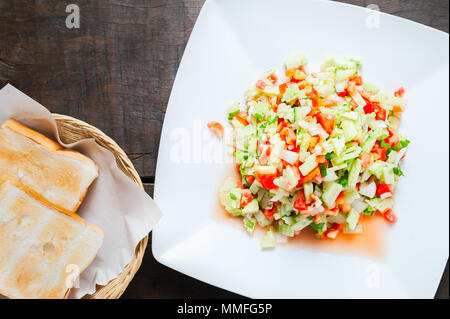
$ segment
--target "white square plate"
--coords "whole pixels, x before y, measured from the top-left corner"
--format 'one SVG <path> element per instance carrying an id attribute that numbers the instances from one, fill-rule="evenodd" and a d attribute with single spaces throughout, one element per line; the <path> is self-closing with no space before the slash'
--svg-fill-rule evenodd
<path id="1" fill-rule="evenodd" d="M 180 272 L 208 283 L 252 298 L 433 298 L 448 257 L 449 229 L 448 195 L 449 95 L 448 87 L 449 67 L 448 34 L 404 19 L 354 6 L 325 1 L 271 0 L 207 0 L 196 23 L 179 68 L 167 110 L 161 141 L 156 175 L 155 198 L 165 215 L 153 232 L 153 254 L 159 262 Z M 245 90 L 266 70 L 280 66 L 287 56 L 304 51 L 309 59 L 309 67 L 316 70 L 330 55 L 349 55 L 363 58 L 363 77 L 391 92 L 401 86 L 405 87 L 409 103 L 402 119 L 401 130 L 412 142 L 402 168 L 405 173 L 397 188 L 395 210 L 400 220 L 386 232 L 387 247 L 386 258 L 379 262 L 360 255 L 339 255 L 321 251 L 281 246 L 269 251 L 261 251 L 259 244 L 260 238 L 248 236 L 243 228 L 233 226 L 217 218 L 217 193 L 230 164 L 208 162 L 200 154 L 206 154 L 212 144 L 221 144 L 207 131 L 203 132 L 207 122 L 214 120 L 226 123 L 226 109 L 231 102 L 241 100 Z"/>

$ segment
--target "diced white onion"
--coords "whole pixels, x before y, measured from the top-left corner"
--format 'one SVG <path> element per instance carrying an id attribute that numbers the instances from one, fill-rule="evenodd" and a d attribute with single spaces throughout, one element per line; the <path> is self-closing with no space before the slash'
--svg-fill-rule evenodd
<path id="1" fill-rule="evenodd" d="M 324 179 L 325 182 L 329 182 L 334 181 L 338 179 L 338 177 L 334 171 L 327 171 L 327 174 L 325 178 Z"/>
<path id="2" fill-rule="evenodd" d="M 353 201 L 352 206 L 355 210 L 356 212 L 360 213 L 364 211 L 367 208 L 368 204 L 361 198 L 360 198 Z"/>
<path id="3" fill-rule="evenodd" d="M 317 206 L 313 208 L 311 215 L 313 216 L 318 214 L 324 211 L 325 210 L 323 206 L 321 205 L 319 206 Z"/>
<path id="4" fill-rule="evenodd" d="M 286 243 L 287 241 L 287 236 L 281 234 L 277 232 L 275 232 L 275 238 L 277 243 Z"/>
<path id="5" fill-rule="evenodd" d="M 282 159 L 292 165 L 297 161 L 299 155 L 298 153 L 286 150 L 282 150 L 281 153 L 281 159 Z"/>
<path id="6" fill-rule="evenodd" d="M 385 200 L 383 199 L 389 198 L 393 196 L 392 193 L 388 192 L 385 193 L 381 194 L 380 195 L 380 199 Z"/>
<path id="7" fill-rule="evenodd" d="M 339 82 L 335 84 L 335 88 L 337 92 L 343 92 L 345 90 L 346 86 L 346 82 Z"/>
<path id="8" fill-rule="evenodd" d="M 375 182 L 372 182 L 368 183 L 364 183 L 360 185 L 359 192 L 362 195 L 372 198 L 375 196 L 376 192 L 376 186 Z"/>
<path id="9" fill-rule="evenodd" d="M 314 149 L 314 154 L 319 155 L 324 155 L 325 153 L 322 147 L 318 144 L 317 143 Z"/>

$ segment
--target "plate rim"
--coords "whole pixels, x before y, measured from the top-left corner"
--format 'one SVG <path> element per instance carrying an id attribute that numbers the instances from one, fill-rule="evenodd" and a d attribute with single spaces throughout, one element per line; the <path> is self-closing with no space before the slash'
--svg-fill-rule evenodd
<path id="1" fill-rule="evenodd" d="M 179 78 L 180 70 L 185 63 L 186 53 L 190 51 L 192 44 L 193 35 L 197 34 L 198 25 L 211 3 L 223 2 L 223 0 L 206 0 L 201 9 L 188 40 L 181 59 L 180 62 L 171 91 L 166 110 L 166 115 L 163 123 L 159 146 L 165 140 L 166 140 L 164 132 L 165 132 L 167 117 L 167 111 L 172 103 L 175 87 L 176 89 Z M 154 258 L 161 264 L 187 276 L 208 284 L 244 297 L 255 298 L 233 289 L 227 288 L 223 281 L 219 283 L 214 283 L 210 280 L 205 279 L 198 275 L 189 274 L 186 270 L 183 270 L 183 265 L 169 262 L 163 258 L 164 252 L 158 253 L 155 242 L 158 242 L 158 236 L 152 235 L 152 239 L 151 248 Z M 380 10 L 378 14 L 388 17 L 397 21 L 397 23 L 407 24 L 411 24 L 424 29 L 428 32 L 435 32 L 448 40 L 449 36 L 449 33 L 445 32 L 424 24 L 405 18 L 397 16 L 393 14 L 387 13 Z M 162 156 L 162 148 L 159 147 L 155 175 L 154 198 L 157 203 L 158 199 L 158 195 L 160 191 L 158 180 L 163 177 L 161 176 L 160 159 Z M 352 4 L 337 1 L 321 0 L 302 0 L 302 2 L 310 2 L 325 3 L 328 5 L 333 5 L 345 7 L 356 8 L 359 10 L 370 10 L 368 8 Z M 440 277 L 441 279 L 446 266 L 444 263 Z M 438 288 L 440 282 L 437 282 L 435 290 Z M 156 234 L 160 233 L 159 232 L 158 228 L 156 228 Z"/>

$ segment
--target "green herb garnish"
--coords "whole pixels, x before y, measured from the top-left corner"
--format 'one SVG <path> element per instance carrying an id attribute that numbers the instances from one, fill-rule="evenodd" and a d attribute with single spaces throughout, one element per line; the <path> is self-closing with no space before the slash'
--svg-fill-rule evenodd
<path id="1" fill-rule="evenodd" d="M 327 168 L 325 164 L 324 163 L 320 163 L 319 165 L 322 178 L 326 177 L 327 175 Z"/>
<path id="2" fill-rule="evenodd" d="M 330 152 L 326 154 L 325 157 L 327 160 L 331 160 L 334 156 L 334 152 Z"/>
<path id="3" fill-rule="evenodd" d="M 398 167 L 394 167 L 393 170 L 394 174 L 398 176 L 404 176 L 404 175 L 400 168 Z"/>
<path id="4" fill-rule="evenodd" d="M 374 212 L 372 208 L 368 207 L 362 212 L 365 216 L 366 215 L 372 216 Z"/>
<path id="5" fill-rule="evenodd" d="M 338 183 L 342 185 L 344 189 L 346 186 L 347 188 L 348 182 L 348 171 L 345 171 L 343 175 L 339 178 Z"/>

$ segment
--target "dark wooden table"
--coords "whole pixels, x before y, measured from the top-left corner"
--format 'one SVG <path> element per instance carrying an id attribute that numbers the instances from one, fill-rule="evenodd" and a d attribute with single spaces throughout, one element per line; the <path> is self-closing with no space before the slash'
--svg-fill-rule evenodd
<path id="1" fill-rule="evenodd" d="M 168 99 L 181 57 L 204 0 L 75 0 L 71 1 L 49 0 L 0 0 L 0 88 L 9 82 L 47 107 L 53 112 L 69 115 L 85 121 L 99 128 L 118 142 L 132 160 L 146 186 L 147 192 L 152 195 L 159 141 Z M 125 298 L 227 298 L 239 296 L 192 279 L 157 263 L 148 248 L 142 267 L 124 295 Z M 449 27 L 448 0 L 419 0 L 415 1 L 397 0 L 349 0 L 343 1 L 361 6 L 377 4 L 382 11 L 416 21 L 447 32 Z M 64 23 L 68 14 L 64 11 L 68 3 L 77 3 L 81 12 L 81 25 L 79 29 L 68 29 Z M 436 294 L 436 298 L 449 298 L 448 263 L 442 281 Z"/>

